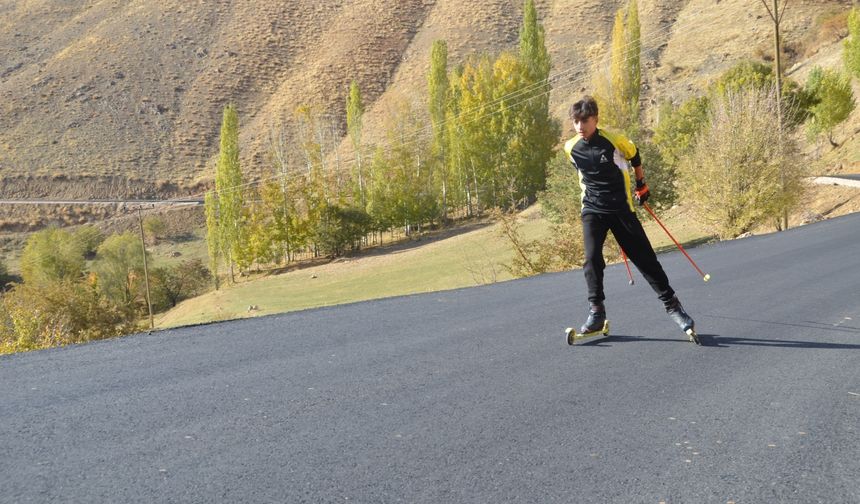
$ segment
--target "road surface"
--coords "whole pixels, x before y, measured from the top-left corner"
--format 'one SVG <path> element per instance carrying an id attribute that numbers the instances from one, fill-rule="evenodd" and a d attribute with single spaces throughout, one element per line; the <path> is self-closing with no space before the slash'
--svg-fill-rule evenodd
<path id="1" fill-rule="evenodd" d="M 659 256 L 706 345 L 694 346 L 675 328 L 644 281 L 628 287 L 623 265 L 607 269 L 607 305 L 613 336 L 569 348 L 562 329 L 581 321 L 587 309 L 581 271 L 553 274 L 476 288 L 387 299 L 262 318 L 186 328 L 0 358 L 0 502 L 456 502 L 781 503 L 860 503 L 860 217 L 855 214 L 778 233 L 695 248 L 690 253 L 713 278 L 705 284 L 678 252 Z"/>

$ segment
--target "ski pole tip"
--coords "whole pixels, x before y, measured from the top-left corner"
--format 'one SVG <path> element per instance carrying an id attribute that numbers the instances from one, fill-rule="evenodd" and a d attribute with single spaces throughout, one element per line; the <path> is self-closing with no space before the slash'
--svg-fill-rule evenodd
<path id="1" fill-rule="evenodd" d="M 707 282 L 710 280 L 710 274 L 705 274 L 703 278 L 704 281 Z"/>

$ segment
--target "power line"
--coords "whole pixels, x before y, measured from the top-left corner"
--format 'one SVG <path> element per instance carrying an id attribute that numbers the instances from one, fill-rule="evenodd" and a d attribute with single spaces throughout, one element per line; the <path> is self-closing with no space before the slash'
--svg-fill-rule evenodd
<path id="1" fill-rule="evenodd" d="M 499 109 L 481 115 L 477 113 L 489 108 L 493 108 L 507 100 L 514 101 L 507 107 L 514 108 L 527 102 L 547 95 L 554 91 L 585 83 L 592 76 L 588 75 L 551 87 L 552 83 L 566 76 L 575 74 L 577 70 L 589 70 L 590 62 L 571 66 L 541 81 L 513 91 L 487 103 L 479 105 L 463 111 L 441 122 L 440 126 L 450 121 L 465 118 L 466 124 L 491 117 L 504 111 Z M 234 193 L 270 181 L 282 179 L 286 181 L 309 176 L 305 173 L 295 171 L 292 173 L 286 172 L 217 190 L 213 189 L 183 197 L 157 201 L 137 200 L 132 204 L 139 204 L 141 209 L 149 213 L 155 213 L 155 205 L 198 204 L 206 194 L 213 192 L 219 195 Z M 677 34 L 690 32 L 699 27 L 694 21 L 683 25 L 668 25 L 650 32 L 644 37 L 640 37 L 640 47 L 643 38 L 662 40 L 656 37 L 673 31 Z M 326 169 L 319 169 L 322 174 L 335 174 L 338 170 L 345 171 L 357 162 L 357 157 L 340 160 L 338 164 Z M 432 126 L 420 128 L 409 134 L 412 140 L 403 143 L 402 146 L 409 146 L 422 140 L 421 136 L 433 131 Z M 640 54 L 630 54 L 622 61 L 629 61 L 647 53 L 658 50 L 663 44 L 659 43 L 648 49 L 641 49 Z M 108 204 L 112 202 L 103 200 L 88 200 L 84 201 L 75 201 L 74 204 Z M 103 220 L 103 223 L 130 218 L 126 215 Z M 29 202 L 29 204 L 63 204 L 52 202 Z M 532 90 L 541 92 L 527 96 Z M 627 49 L 632 46 L 632 42 L 623 48 Z M 153 205 L 149 208 L 143 208 L 144 205 Z M 77 244 L 82 245 L 82 239 Z M 475 117 L 469 118 L 473 113 Z M 392 147 L 389 142 L 388 149 Z"/>
<path id="2" fill-rule="evenodd" d="M 549 94 L 554 91 L 582 84 L 588 81 L 592 76 L 587 75 L 582 78 L 563 83 L 530 96 L 522 97 L 527 93 L 520 89 L 507 94 L 488 103 L 460 112 L 452 117 L 445 120 L 445 122 L 462 118 L 500 103 L 506 99 L 520 99 L 509 105 L 510 109 Z M 258 185 L 268 181 L 303 177 L 307 175 L 298 171 L 293 173 L 281 173 L 221 189 L 212 189 L 195 194 L 189 197 L 201 197 L 208 193 L 227 194 Z M 654 38 L 661 34 L 667 34 L 674 29 L 675 33 L 689 33 L 707 24 L 691 22 L 683 25 L 668 25 L 648 33 L 648 38 Z M 531 86 L 543 87 L 550 86 L 549 82 L 573 74 L 575 70 L 587 69 L 589 62 L 581 65 L 574 65 L 542 81 Z M 412 145 L 422 140 L 421 135 L 432 131 L 432 127 L 423 127 L 407 135 L 413 139 L 399 145 L 406 146 Z M 339 164 L 347 166 L 343 168 L 336 167 L 327 169 L 321 169 L 321 172 L 335 172 L 337 168 L 345 172 L 348 167 L 357 164 L 357 157 L 339 160 Z M 466 117 L 466 124 L 491 117 L 502 112 L 504 110 L 496 110 L 470 118 Z M 658 43 L 649 49 L 642 49 L 639 56 L 643 53 L 654 52 L 662 47 L 663 43 Z M 630 61 L 638 56 L 631 54 L 621 61 Z M 391 143 L 379 146 L 391 148 Z M 630 48 L 629 44 L 624 48 Z"/>

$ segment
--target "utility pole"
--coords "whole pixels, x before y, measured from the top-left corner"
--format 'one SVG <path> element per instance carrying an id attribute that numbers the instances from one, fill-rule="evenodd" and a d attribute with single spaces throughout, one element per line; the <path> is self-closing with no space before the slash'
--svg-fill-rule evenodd
<path id="1" fill-rule="evenodd" d="M 767 0 L 760 0 L 768 12 L 774 24 L 774 73 L 776 80 L 776 100 L 778 119 L 778 134 L 781 147 L 784 133 L 781 92 L 782 88 L 781 40 L 780 35 L 780 24 L 783 17 L 789 0 L 783 0 L 782 11 L 779 10 L 779 0 L 772 0 L 772 6 L 769 6 Z M 784 208 L 782 217 L 783 221 L 783 230 L 788 230 L 788 209 Z M 780 176 L 784 194 L 786 190 L 786 182 L 783 168 L 780 168 Z"/>
<path id="2" fill-rule="evenodd" d="M 150 324 L 150 329 L 154 330 L 154 321 L 151 300 L 150 289 L 148 275 L 147 253 L 145 245 L 144 232 L 142 221 L 141 207 L 138 206 L 137 210 L 139 221 L 139 228 L 143 255 L 144 275 L 145 279 L 146 297 L 148 307 Z"/>

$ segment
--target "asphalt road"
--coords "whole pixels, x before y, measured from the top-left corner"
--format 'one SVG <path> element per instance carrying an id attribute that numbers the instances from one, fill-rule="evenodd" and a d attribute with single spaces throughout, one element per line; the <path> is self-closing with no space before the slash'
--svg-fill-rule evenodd
<path id="1" fill-rule="evenodd" d="M 136 336 L 61 349 L 0 358 L 0 502 L 470 502 L 767 503 L 860 503 L 860 215 L 851 215 L 780 233 L 695 248 L 692 255 L 713 280 L 705 284 L 678 252 L 660 257 L 706 344 L 695 347 L 675 328 L 644 281 L 628 287 L 623 266 L 607 269 L 608 310 L 614 336 L 568 347 L 562 329 L 582 320 L 586 309 L 581 271 L 549 275 L 471 289 L 426 294 Z"/>

